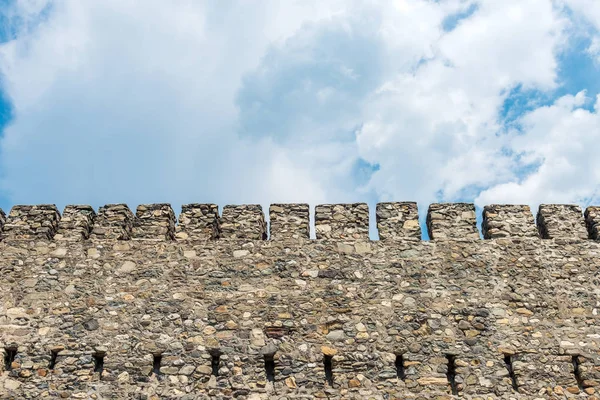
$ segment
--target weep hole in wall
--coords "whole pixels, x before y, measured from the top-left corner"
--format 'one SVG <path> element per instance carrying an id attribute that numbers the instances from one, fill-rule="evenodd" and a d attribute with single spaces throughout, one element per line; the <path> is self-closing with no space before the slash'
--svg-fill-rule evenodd
<path id="1" fill-rule="evenodd" d="M 97 352 L 93 354 L 94 368 L 94 372 L 99 374 L 99 375 L 101 379 L 102 375 L 104 368 L 104 363 L 105 353 L 103 352 Z"/>
<path id="2" fill-rule="evenodd" d="M 579 355 L 573 355 L 572 358 L 573 370 L 578 387 L 581 391 L 585 389 L 584 380 L 581 372 Z"/>
<path id="3" fill-rule="evenodd" d="M 212 370 L 211 375 L 216 376 L 220 375 L 219 374 L 220 362 L 221 351 L 217 349 L 213 349 L 210 351 L 211 357 L 211 366 Z"/>
<path id="4" fill-rule="evenodd" d="M 55 367 L 57 362 L 57 358 L 60 351 L 61 350 L 51 350 L 51 357 L 48 365 L 48 369 L 53 370 Z"/>
<path id="5" fill-rule="evenodd" d="M 4 359 L 4 369 L 8 371 L 12 370 L 12 365 L 15 360 L 17 352 L 17 346 L 10 346 L 5 348 Z"/>
<path id="6" fill-rule="evenodd" d="M 265 369 L 266 377 L 267 381 L 272 382 L 276 381 L 275 380 L 275 367 L 274 354 L 265 354 L 264 357 Z"/>
<path id="7" fill-rule="evenodd" d="M 456 381 L 456 368 L 455 359 L 456 359 L 455 355 L 448 354 L 446 355 L 447 361 L 447 378 L 453 395 L 458 395 L 458 389 Z"/>
<path id="8" fill-rule="evenodd" d="M 326 383 L 330 386 L 333 387 L 334 382 L 332 366 L 333 356 L 324 354 L 323 357 L 324 366 L 325 378 Z"/>
<path id="9" fill-rule="evenodd" d="M 514 356 L 509 354 L 505 354 L 504 359 L 505 365 L 509 373 L 509 376 L 511 380 L 511 385 L 513 389 L 517 392 L 519 391 L 518 383 L 514 369 L 513 362 L 513 358 Z"/>
<path id="10" fill-rule="evenodd" d="M 158 353 L 153 355 L 153 366 L 152 371 L 159 379 L 161 376 L 161 370 L 160 372 L 162 359 L 162 354 Z"/>
<path id="11" fill-rule="evenodd" d="M 398 378 L 404 381 L 406 378 L 406 376 L 404 364 L 404 358 L 403 354 L 397 354 L 396 357 L 395 362 L 395 366 Z"/>

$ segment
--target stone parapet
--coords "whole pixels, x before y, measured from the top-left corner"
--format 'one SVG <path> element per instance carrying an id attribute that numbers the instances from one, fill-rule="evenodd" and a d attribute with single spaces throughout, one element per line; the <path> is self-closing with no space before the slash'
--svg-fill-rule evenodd
<path id="1" fill-rule="evenodd" d="M 88 205 L 67 205 L 64 210 L 58 226 L 58 231 L 55 237 L 56 240 L 72 240 L 76 241 L 88 239 L 93 228 L 94 220 L 96 214 L 92 207 Z"/>
<path id="2" fill-rule="evenodd" d="M 581 208 L 577 205 L 555 204 L 543 204 L 539 206 L 537 217 L 537 226 L 541 238 L 546 239 L 552 239 L 556 238 L 565 239 L 588 239 L 588 234 Z"/>
<path id="3" fill-rule="evenodd" d="M 176 230 L 176 238 L 184 240 L 188 239 L 195 240 L 214 240 L 220 237 L 220 233 L 218 207 L 216 204 L 202 204 L 195 203 L 183 205 Z"/>
<path id="4" fill-rule="evenodd" d="M 484 239 L 490 239 L 512 237 L 538 237 L 538 233 L 535 223 L 534 218 L 529 206 L 525 205 L 489 205 L 484 207 L 483 212 L 483 221 L 482 228 Z"/>
<path id="5" fill-rule="evenodd" d="M 175 226 L 176 218 L 173 210 L 170 204 L 162 203 L 156 204 L 144 204 L 137 207 L 132 233 L 132 238 L 135 239 L 173 240 L 175 237 Z"/>
<path id="6" fill-rule="evenodd" d="M 94 227 L 90 237 L 96 239 L 110 239 L 127 240 L 131 239 L 132 231 L 134 220 L 134 215 L 126 204 L 111 204 L 100 207 L 98 214 L 94 220 Z"/>
<path id="7" fill-rule="evenodd" d="M 590 238 L 596 240 L 600 240 L 600 207 L 591 206 L 586 209 L 585 214 L 585 219 L 589 235 Z"/>
<path id="8" fill-rule="evenodd" d="M 317 205 L 315 209 L 315 230 L 317 239 L 369 239 L 369 212 L 367 203 L 354 203 L 352 204 L 331 204 Z"/>
<path id="9" fill-rule="evenodd" d="M 421 240 L 421 230 L 419 222 L 418 208 L 416 202 L 387 202 L 385 203 L 378 203 L 376 207 L 376 216 L 378 232 L 380 240 L 393 239 L 412 239 Z"/>
<path id="10" fill-rule="evenodd" d="M 17 205 L 12 208 L 3 227 L 4 236 L 11 239 L 52 239 L 57 231 L 60 218 L 60 213 L 55 205 L 46 204 L 44 205 Z"/>
<path id="11" fill-rule="evenodd" d="M 260 205 L 226 205 L 223 209 L 223 213 L 220 220 L 221 235 L 219 236 L 223 239 L 238 239 L 261 240 L 267 239 L 267 227 L 262 208 Z"/>
<path id="12" fill-rule="evenodd" d="M 1 241 L 0 342 L 0 393 L 1 399 L 74 398 L 107 398 L 298 399 L 319 398 L 356 400 L 371 399 L 568 399 L 597 397 L 600 389 L 600 342 L 597 307 L 600 242 L 592 240 L 540 240 L 536 238 L 509 237 L 495 240 L 347 240 L 338 238 L 315 240 L 252 240 L 247 238 L 199 241 L 113 240 L 64 241 L 44 239 Z"/>
<path id="13" fill-rule="evenodd" d="M 441 239 L 479 239 L 479 234 L 476 225 L 475 205 L 468 203 L 434 203 L 429 206 L 427 217 L 427 226 L 430 239 L 434 240 Z"/>
<path id="14" fill-rule="evenodd" d="M 272 204 L 269 209 L 270 223 L 270 236 L 271 240 L 288 239 L 309 239 L 310 231 L 310 225 L 309 217 L 310 213 L 308 204 Z"/>
<path id="15" fill-rule="evenodd" d="M 54 205 L 15 206 L 7 217 L 0 209 L 0 238 L 15 239 L 41 238 L 72 241 L 109 239 L 200 240 L 236 239 L 263 240 L 267 239 L 267 224 L 260 205 L 226 206 L 220 218 L 217 204 L 183 204 L 178 223 L 170 204 L 139 205 L 136 217 L 125 204 L 111 204 L 101 207 L 97 215 L 90 205 L 67 205 L 61 217 Z M 540 205 L 535 225 L 529 207 L 525 205 L 494 205 L 484 206 L 482 230 L 485 239 L 502 238 L 556 238 L 574 240 L 599 239 L 600 206 L 589 206 L 583 216 L 578 205 Z M 315 209 L 315 230 L 317 239 L 348 240 L 369 240 L 369 213 L 367 203 L 318 205 Z M 430 205 L 426 222 L 430 238 L 434 240 L 478 239 L 474 205 L 464 203 L 437 203 Z M 388 202 L 376 204 L 376 221 L 380 240 L 419 241 L 421 229 L 419 224 L 417 204 L 413 202 Z M 308 204 L 293 204 L 271 204 L 270 209 L 270 233 L 273 240 L 310 239 L 310 210 Z"/>

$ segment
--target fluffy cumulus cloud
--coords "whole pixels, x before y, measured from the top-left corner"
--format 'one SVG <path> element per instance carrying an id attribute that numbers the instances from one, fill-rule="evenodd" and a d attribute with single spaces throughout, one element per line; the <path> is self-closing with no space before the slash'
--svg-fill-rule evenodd
<path id="1" fill-rule="evenodd" d="M 513 151 L 521 156 L 515 164 L 522 169 L 526 169 L 530 166 L 536 166 L 535 171 L 518 180 L 509 180 L 494 186 L 480 193 L 476 202 L 483 204 L 494 202 L 516 202 L 528 204 L 536 204 L 541 201 L 561 203 L 576 202 L 587 204 L 598 201 L 600 197 L 600 169 L 597 164 L 598 140 L 600 137 L 600 97 L 589 99 L 583 91 L 574 96 L 570 95 L 563 96 L 550 105 L 538 108 L 522 117 L 522 129 L 525 134 L 515 133 L 511 143 Z M 591 110 L 584 108 L 587 102 L 593 104 Z"/>
<path id="2" fill-rule="evenodd" d="M 394 200 L 418 200 L 422 206 L 435 201 L 473 201 L 480 206 L 490 203 L 576 202 L 584 205 L 600 202 L 600 164 L 596 163 L 600 125 L 597 78 L 600 71 L 600 9 L 596 0 L 493 0 L 297 1 L 225 2 L 132 0 L 72 1 L 21 0 L 1 7 L 6 28 L 0 50 L 0 72 L 3 97 L 12 114 L 0 138 L 0 203 L 90 203 L 127 202 L 132 206 L 146 202 L 169 201 L 176 205 L 191 201 L 225 203 L 299 201 L 311 203 Z M 573 58 L 589 61 L 588 73 L 582 74 Z"/>
<path id="3" fill-rule="evenodd" d="M 574 18 L 577 23 L 577 29 L 580 35 L 584 37 L 588 44 L 587 50 L 592 57 L 596 59 L 597 62 L 600 62 L 600 2 L 593 0 L 562 0 L 562 5 L 573 12 Z"/>

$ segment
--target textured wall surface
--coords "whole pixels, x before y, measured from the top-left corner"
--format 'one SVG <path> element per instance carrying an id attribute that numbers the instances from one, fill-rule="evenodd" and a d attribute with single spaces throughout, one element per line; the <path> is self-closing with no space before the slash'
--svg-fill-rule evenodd
<path id="1" fill-rule="evenodd" d="M 0 284 L 0 398 L 153 399 L 314 399 L 544 399 L 597 398 L 600 387 L 600 276 L 600 243 L 598 239 L 598 207 L 590 207 L 585 214 L 575 206 L 541 205 L 536 222 L 528 207 L 495 205 L 483 209 L 483 240 L 478 236 L 472 204 L 431 204 L 426 225 L 433 240 L 420 241 L 416 203 L 383 203 L 375 210 L 382 240 L 369 241 L 367 204 L 316 206 L 316 240 L 309 239 L 309 207 L 304 204 L 277 204 L 270 207 L 270 231 L 260 206 L 226 206 L 220 218 L 217 205 L 185 205 L 177 221 L 168 204 L 140 205 L 135 214 L 123 204 L 104 206 L 97 212 L 87 206 L 68 206 L 61 215 L 52 205 L 17 206 L 5 217 L 0 211 Z"/>

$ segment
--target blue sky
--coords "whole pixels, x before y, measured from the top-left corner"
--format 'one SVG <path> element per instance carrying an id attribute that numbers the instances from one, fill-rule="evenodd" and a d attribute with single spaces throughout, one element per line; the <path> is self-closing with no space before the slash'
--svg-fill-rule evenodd
<path id="1" fill-rule="evenodd" d="M 175 2 L 119 0 L 93 1 L 0 0 L 0 207 L 7 212 L 15 204 L 55 203 L 61 208 L 74 202 L 98 206 L 113 202 L 139 203 L 171 202 L 176 208 L 186 202 L 247 203 L 303 202 L 318 203 L 368 201 L 372 209 L 377 201 L 418 201 L 422 214 L 430 203 L 440 201 L 469 201 L 480 207 L 492 203 L 576 203 L 583 206 L 600 203 L 600 115 L 600 3 L 596 0 L 397 0 L 374 2 L 365 0 L 226 2 L 179 0 Z"/>

